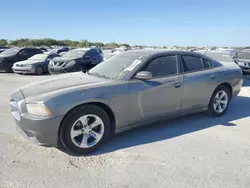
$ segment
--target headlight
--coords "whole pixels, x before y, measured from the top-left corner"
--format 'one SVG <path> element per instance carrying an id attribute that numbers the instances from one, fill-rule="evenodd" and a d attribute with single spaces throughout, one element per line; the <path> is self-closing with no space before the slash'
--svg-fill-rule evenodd
<path id="1" fill-rule="evenodd" d="M 25 105 L 27 106 L 26 107 L 29 114 L 31 114 L 41 116 L 50 116 L 54 115 L 52 113 L 47 106 L 42 103 L 29 103 Z"/>
<path id="2" fill-rule="evenodd" d="M 70 62 L 66 62 L 61 66 L 63 67 L 68 66 L 72 66 L 77 62 L 75 61 L 68 61 Z"/>

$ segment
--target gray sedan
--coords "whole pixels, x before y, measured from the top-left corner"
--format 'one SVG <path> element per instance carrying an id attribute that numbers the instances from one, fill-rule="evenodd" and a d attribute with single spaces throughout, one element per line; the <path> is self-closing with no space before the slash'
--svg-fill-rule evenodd
<path id="1" fill-rule="evenodd" d="M 231 100 L 239 93 L 242 85 L 242 70 L 234 63 L 228 63 L 224 64 L 204 55 L 192 52 L 151 50 L 135 50 L 118 54 L 106 60 L 86 73 L 81 72 L 64 74 L 59 76 L 55 76 L 50 79 L 30 84 L 19 89 L 11 95 L 10 103 L 12 111 L 12 115 L 21 131 L 30 140 L 40 145 L 51 146 L 57 146 L 58 142 L 70 152 L 81 155 L 91 152 L 100 146 L 112 136 L 112 134 L 121 132 L 146 123 L 152 123 L 162 118 L 181 115 L 200 111 L 204 111 L 213 116 L 222 116 L 227 110 Z"/>
<path id="2" fill-rule="evenodd" d="M 59 56 L 59 55 L 52 53 L 48 53 L 44 54 L 37 54 L 33 56 L 28 59 L 23 61 L 19 61 L 15 63 L 14 63 L 12 68 L 15 73 L 19 73 L 23 74 L 27 73 L 40 75 L 44 73 L 48 73 L 48 65 L 50 60 L 54 58 Z"/>

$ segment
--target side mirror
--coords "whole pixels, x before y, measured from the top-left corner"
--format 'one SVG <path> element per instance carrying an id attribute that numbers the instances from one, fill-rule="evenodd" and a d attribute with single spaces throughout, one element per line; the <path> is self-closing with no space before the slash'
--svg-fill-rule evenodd
<path id="1" fill-rule="evenodd" d="M 141 71 L 136 74 L 135 78 L 142 80 L 148 80 L 152 79 L 152 73 L 147 71 Z"/>

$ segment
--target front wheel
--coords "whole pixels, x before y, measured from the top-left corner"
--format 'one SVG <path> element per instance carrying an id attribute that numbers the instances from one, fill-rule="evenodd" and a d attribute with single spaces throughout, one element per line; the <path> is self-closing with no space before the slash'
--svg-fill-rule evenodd
<path id="1" fill-rule="evenodd" d="M 230 102 L 230 93 L 228 89 L 224 86 L 219 86 L 214 92 L 210 100 L 210 101 L 207 112 L 210 115 L 216 116 L 220 116 L 224 114 L 227 110 Z"/>
<path id="2" fill-rule="evenodd" d="M 38 75 L 42 75 L 43 73 L 43 68 L 41 66 L 37 66 L 35 70 L 35 73 Z"/>
<path id="3" fill-rule="evenodd" d="M 65 118 L 62 123 L 59 132 L 59 141 L 64 145 L 65 149 L 72 153 L 79 155 L 84 155 L 93 151 L 100 147 L 105 141 L 109 139 L 111 131 L 111 125 L 109 117 L 106 112 L 102 109 L 96 106 L 92 105 L 84 105 L 79 107 L 78 107 L 70 112 Z"/>

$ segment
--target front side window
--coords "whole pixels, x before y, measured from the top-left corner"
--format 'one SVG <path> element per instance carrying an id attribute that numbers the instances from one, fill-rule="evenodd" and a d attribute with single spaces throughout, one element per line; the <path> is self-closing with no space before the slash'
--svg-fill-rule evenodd
<path id="1" fill-rule="evenodd" d="M 190 72 L 194 71 L 203 70 L 203 63 L 201 58 L 192 56 L 181 56 L 183 64 L 183 71 L 186 72 Z"/>
<path id="2" fill-rule="evenodd" d="M 29 55 L 28 54 L 26 49 L 23 49 L 18 53 L 23 56 Z"/>
<path id="3" fill-rule="evenodd" d="M 177 65 L 176 56 L 161 56 L 163 57 L 159 57 L 152 60 L 144 70 L 147 71 L 151 72 L 153 77 L 163 77 L 171 75 L 177 74 Z"/>

